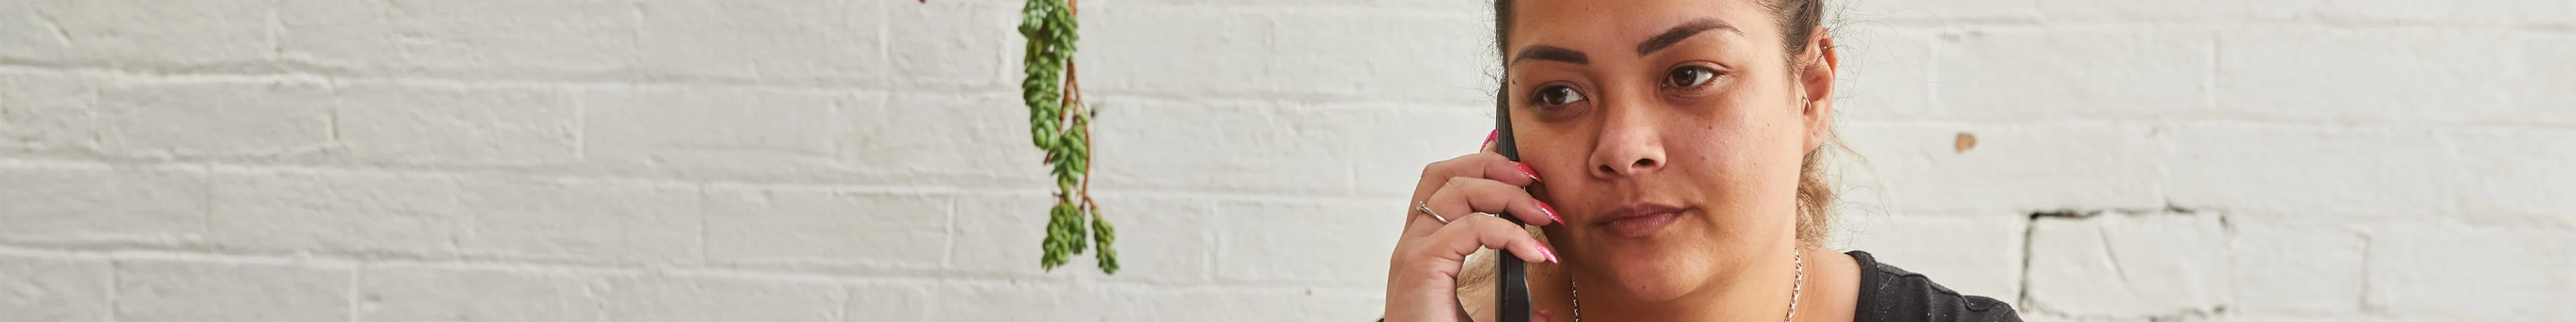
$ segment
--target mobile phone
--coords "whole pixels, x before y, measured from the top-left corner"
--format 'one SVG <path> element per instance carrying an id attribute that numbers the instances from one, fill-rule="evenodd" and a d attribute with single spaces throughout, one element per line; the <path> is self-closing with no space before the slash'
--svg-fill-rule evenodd
<path id="1" fill-rule="evenodd" d="M 1527 280 L 1524 261 L 1516 256 L 1506 254 L 1499 257 L 1496 281 L 1496 294 L 1495 320 L 1509 322 L 1528 322 L 1533 311 Z M 1496 141 L 1496 152 L 1515 162 L 1520 161 L 1509 115 L 1508 100 L 1498 98 L 1495 114 L 1497 136 Z M 1505 214 L 1498 216 L 1518 225 L 1526 225 L 1514 216 Z"/>

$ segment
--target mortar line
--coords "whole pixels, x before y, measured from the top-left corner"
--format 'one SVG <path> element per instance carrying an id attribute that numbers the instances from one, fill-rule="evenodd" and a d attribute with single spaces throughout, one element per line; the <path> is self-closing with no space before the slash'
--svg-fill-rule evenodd
<path id="1" fill-rule="evenodd" d="M 358 322 L 363 322 L 364 320 L 360 318 L 361 290 L 360 283 L 363 281 L 359 275 L 364 269 L 358 268 L 353 268 L 348 271 L 346 279 L 347 284 L 344 295 L 344 314 L 347 321 Z"/>
<path id="2" fill-rule="evenodd" d="M 103 259 L 109 266 L 109 276 L 107 294 L 109 301 L 109 312 L 105 312 L 109 322 L 120 322 L 123 314 L 124 299 L 122 298 L 123 280 L 123 274 L 126 269 L 122 261 L 112 258 Z"/>
<path id="3" fill-rule="evenodd" d="M 555 262 L 544 259 L 467 257 L 447 259 L 394 258 L 306 253 L 290 256 L 251 254 L 233 254 L 134 248 L 76 250 L 51 249 L 15 243 L 0 243 L 0 255 L 54 258 L 69 256 L 103 256 L 120 267 L 125 263 L 137 261 L 290 267 L 351 272 L 373 269 L 428 269 L 551 275 L 585 275 L 615 277 L 640 277 L 651 276 L 854 285 L 890 281 L 911 281 L 929 283 L 983 283 L 1018 284 L 1034 280 L 1066 285 L 1081 284 L 1111 287 L 1304 290 L 1309 289 L 1366 289 L 1365 283 L 1353 284 L 1348 281 L 1280 280 L 1246 280 L 1215 277 L 1193 280 L 1097 280 L 1065 275 L 989 272 L 966 272 L 934 267 L 912 267 L 858 268 L 870 273 L 831 273 L 787 269 L 727 267 L 710 264 Z M 1330 286 L 1315 287 L 1320 282 Z"/>
<path id="4" fill-rule="evenodd" d="M 107 162 L 51 160 L 25 160 L 0 158 L 0 169 L 19 168 L 56 169 L 87 171 L 118 171 L 124 167 L 189 170 L 211 175 L 284 173 L 326 175 L 377 176 L 422 179 L 488 179 L 637 186 L 647 188 L 674 189 L 797 191 L 907 194 L 919 193 L 988 196 L 1034 195 L 1046 190 L 1003 185 L 993 186 L 950 186 L 850 183 L 783 182 L 733 180 L 702 180 L 678 178 L 612 176 L 492 171 L 442 171 L 438 169 L 374 168 L 347 168 L 298 165 L 248 164 L 187 162 Z M 1210 192 L 1173 188 L 1110 189 L 1103 192 L 1123 197 L 1211 199 L 1233 201 L 1311 203 L 1348 203 L 1384 201 L 1387 197 L 1364 192 L 1290 189 L 1291 195 L 1254 189 L 1236 192 Z"/>

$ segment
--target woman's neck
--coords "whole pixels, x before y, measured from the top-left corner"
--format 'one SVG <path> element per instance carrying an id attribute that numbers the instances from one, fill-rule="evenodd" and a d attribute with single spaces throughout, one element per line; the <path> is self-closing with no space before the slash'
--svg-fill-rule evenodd
<path id="1" fill-rule="evenodd" d="M 1556 321 L 1573 321 L 1576 310 L 1588 321 L 1777 321 L 1789 316 L 1793 290 L 1798 292 L 1798 321 L 1849 321 L 1857 293 L 1858 276 L 1855 262 L 1847 255 L 1820 248 L 1799 248 L 1797 254 L 1785 251 L 1761 255 L 1760 264 L 1748 266 L 1743 270 L 1719 276 L 1700 289 L 1668 300 L 1650 301 L 1636 299 L 1631 292 L 1610 287 L 1606 280 L 1576 272 L 1560 272 L 1548 286 L 1533 290 L 1544 294 L 1565 296 L 1558 299 L 1543 298 Z M 1801 269 L 1796 263 L 1802 261 L 1804 265 L 1804 286 L 1799 286 Z"/>

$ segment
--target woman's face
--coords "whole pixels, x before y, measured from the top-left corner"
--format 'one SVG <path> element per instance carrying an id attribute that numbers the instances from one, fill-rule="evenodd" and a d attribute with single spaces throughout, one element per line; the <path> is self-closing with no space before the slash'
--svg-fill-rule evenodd
<path id="1" fill-rule="evenodd" d="M 1568 225 L 1547 227 L 1547 236 L 1562 252 L 1585 293 L 1620 290 L 1640 300 L 1667 300 L 1704 290 L 1762 256 L 1786 257 L 1795 245 L 1796 191 L 1803 156 L 1819 145 L 1829 124 L 1831 67 L 1820 54 L 1801 55 L 1815 66 L 1793 71 L 1776 15 L 1756 0 L 1650 0 L 1636 1 L 1516 0 L 1504 46 L 1507 85 L 1505 95 L 1522 159 L 1541 173 L 1544 183 L 1533 191 L 1562 212 Z M 1817 97 L 1812 109 L 1805 97 Z"/>

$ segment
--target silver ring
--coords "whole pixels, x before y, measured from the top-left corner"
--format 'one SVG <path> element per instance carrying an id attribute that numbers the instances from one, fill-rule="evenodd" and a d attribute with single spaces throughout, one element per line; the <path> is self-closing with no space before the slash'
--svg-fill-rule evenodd
<path id="1" fill-rule="evenodd" d="M 1451 221 L 1433 211 L 1428 206 L 1427 201 L 1418 201 L 1414 208 L 1416 210 L 1433 217 L 1441 223 L 1446 224 Z"/>

